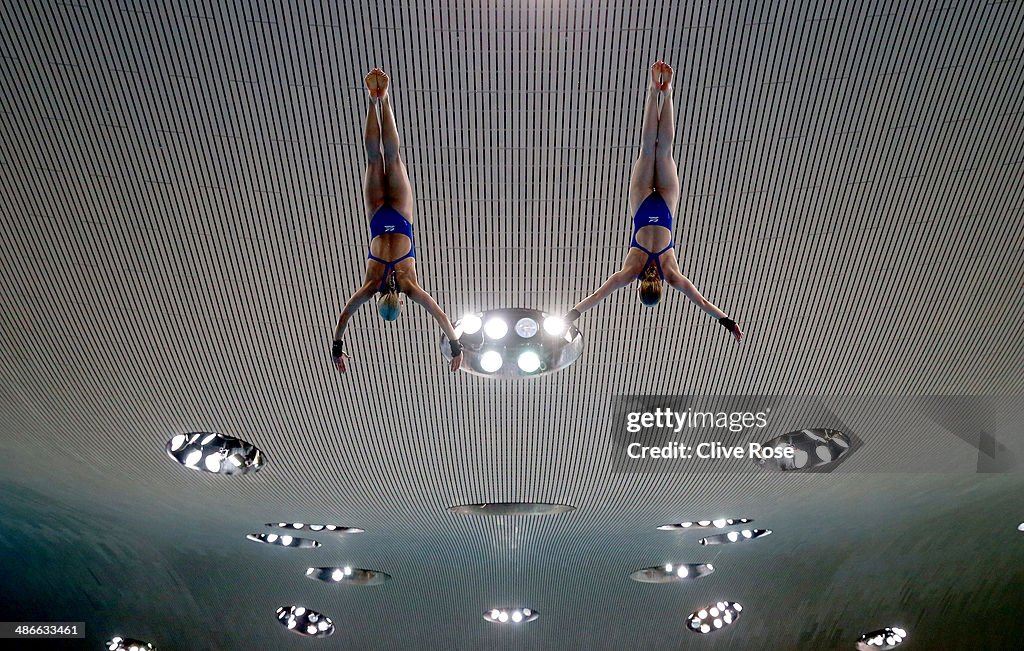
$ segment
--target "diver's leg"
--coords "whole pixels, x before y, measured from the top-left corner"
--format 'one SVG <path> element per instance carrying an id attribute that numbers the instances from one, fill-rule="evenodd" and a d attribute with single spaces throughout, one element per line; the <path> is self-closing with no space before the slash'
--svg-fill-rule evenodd
<path id="1" fill-rule="evenodd" d="M 405 216 L 411 224 L 414 219 L 414 201 L 412 187 L 406 167 L 400 153 L 400 140 L 388 92 L 389 78 L 381 71 L 378 81 L 382 90 L 381 99 L 381 119 L 383 154 L 385 162 L 385 188 L 389 204 Z"/>
<path id="2" fill-rule="evenodd" d="M 662 80 L 662 104 L 658 124 L 658 132 L 655 156 L 655 176 L 654 185 L 674 215 L 679 200 L 680 186 L 676 162 L 673 156 L 674 126 L 674 111 L 671 86 L 673 71 L 668 64 L 661 62 Z"/>
<path id="3" fill-rule="evenodd" d="M 659 111 L 658 100 L 660 92 L 660 68 L 655 64 L 651 69 L 651 77 L 647 92 L 641 135 L 641 143 L 639 155 L 632 169 L 629 188 L 629 210 L 634 215 L 639 206 L 655 187 L 655 158 L 657 146 Z"/>
<path id="4" fill-rule="evenodd" d="M 381 131 L 377 113 L 377 80 L 376 69 L 368 74 L 365 79 L 370 97 L 366 118 L 364 134 L 364 141 L 367 158 L 367 164 L 364 176 L 364 199 L 368 217 L 372 216 L 385 200 L 385 174 L 384 159 L 381 148 Z"/>

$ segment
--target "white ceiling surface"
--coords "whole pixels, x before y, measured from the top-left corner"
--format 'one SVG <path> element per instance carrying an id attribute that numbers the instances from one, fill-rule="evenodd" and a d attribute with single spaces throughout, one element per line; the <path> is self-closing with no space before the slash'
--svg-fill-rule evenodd
<path id="1" fill-rule="evenodd" d="M 793 394 L 842 395 L 1021 394 L 1022 133 L 1024 12 L 1020 2 L 620 3 L 520 2 L 247 4 L 5 2 L 0 13 L 0 202 L 4 239 L 0 418 L 3 620 L 85 620 L 92 649 L 117 632 L 153 640 L 161 649 L 354 648 L 385 649 L 847 649 L 860 632 L 891 624 L 909 629 L 913 649 L 1014 648 L 1022 632 L 1019 587 L 1022 583 L 1020 474 L 870 473 L 874 460 L 920 453 L 932 470 L 968 469 L 978 450 L 938 427 L 868 427 L 870 418 L 841 414 L 866 444 L 842 474 L 808 477 L 694 473 L 622 475 L 609 470 L 608 398 L 617 394 Z M 677 148 L 683 193 L 675 232 L 684 273 L 749 331 L 742 346 L 676 294 L 649 312 L 625 290 L 579 320 L 588 344 L 583 359 L 564 372 L 528 382 L 499 382 L 445 371 L 437 350 L 438 330 L 423 310 L 411 306 L 396 324 L 383 324 L 368 307 L 352 323 L 353 370 L 341 378 L 330 369 L 326 348 L 337 310 L 361 279 L 367 236 L 361 201 L 363 74 L 377 64 L 387 69 L 417 203 L 418 270 L 449 315 L 509 305 L 563 312 L 616 268 L 629 245 L 626 182 L 635 153 L 647 66 L 659 56 L 676 66 Z M 271 462 L 256 476 L 228 478 L 189 472 L 162 453 L 171 433 L 219 430 L 259 443 Z M 327 521 L 368 529 L 309 552 L 258 547 L 243 536 L 276 520 Z M 774 535 L 736 548 L 700 548 L 695 535 L 652 531 L 659 523 L 715 515 L 752 518 Z M 471 519 L 446 513 L 449 504 L 503 500 L 558 501 L 579 506 L 571 515 L 534 519 Z M 300 640 L 273 621 L 274 608 L 300 602 L 333 616 L 340 630 L 327 641 Z M 346 589 L 309 582 L 304 567 L 337 563 L 380 569 L 395 576 L 384 586 Z M 630 571 L 668 561 L 714 562 L 716 574 L 689 585 L 644 585 L 628 581 Z M 720 598 L 745 605 L 739 624 L 706 638 L 684 631 L 684 615 Z M 535 607 L 542 618 L 518 630 L 488 624 L 479 615 L 506 602 Z"/>

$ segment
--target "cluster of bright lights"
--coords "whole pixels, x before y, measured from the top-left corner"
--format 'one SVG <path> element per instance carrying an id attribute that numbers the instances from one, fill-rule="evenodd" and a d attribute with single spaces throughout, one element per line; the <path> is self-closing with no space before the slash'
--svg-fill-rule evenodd
<path id="1" fill-rule="evenodd" d="M 488 621 L 493 623 L 508 624 L 506 623 L 516 624 L 534 621 L 540 616 L 536 611 L 530 608 L 494 608 L 484 613 L 483 618 Z"/>
<path id="2" fill-rule="evenodd" d="M 277 609 L 277 616 L 279 622 L 293 632 L 306 637 L 325 637 L 333 634 L 335 627 L 330 618 L 315 611 L 299 606 L 283 606 Z"/>
<path id="3" fill-rule="evenodd" d="M 278 523 L 267 523 L 266 527 L 273 527 L 291 530 L 308 530 L 312 532 L 330 532 L 342 534 L 351 534 L 364 533 L 364 529 L 353 527 L 349 527 L 331 524 L 318 524 L 288 523 L 280 522 Z"/>
<path id="4" fill-rule="evenodd" d="M 208 472 L 226 475 L 243 474 L 259 470 L 265 463 L 265 455 L 254 445 L 237 438 L 213 432 L 198 432 L 194 433 L 174 435 L 167 444 L 166 449 L 169 456 L 187 467 Z"/>
<path id="5" fill-rule="evenodd" d="M 117 636 L 106 642 L 108 651 L 155 651 L 156 649 L 153 644 L 134 639 Z"/>
<path id="6" fill-rule="evenodd" d="M 710 564 L 680 563 L 668 563 L 662 566 L 646 568 L 633 572 L 629 577 L 635 581 L 649 583 L 666 583 L 693 580 L 714 573 L 714 567 Z"/>
<path id="7" fill-rule="evenodd" d="M 488 503 L 457 505 L 448 508 L 449 511 L 463 515 L 500 516 L 524 516 L 564 514 L 576 510 L 574 506 L 562 504 L 522 502 L 506 502 L 504 503 Z"/>
<path id="8" fill-rule="evenodd" d="M 262 533 L 258 534 L 249 534 L 245 537 L 250 541 L 279 546 L 306 549 L 319 547 L 322 544 L 315 540 L 287 535 L 280 535 L 272 533 Z"/>
<path id="9" fill-rule="evenodd" d="M 657 530 L 674 530 L 694 528 L 723 528 L 740 524 L 747 524 L 754 520 L 747 518 L 727 518 L 725 519 L 703 520 L 693 522 L 687 521 L 676 524 L 668 524 L 659 526 Z"/>
<path id="10" fill-rule="evenodd" d="M 702 634 L 707 634 L 733 624 L 739 616 L 742 610 L 742 606 L 735 602 L 722 601 L 714 605 L 703 608 L 689 615 L 688 620 L 688 626 L 691 631 Z"/>
<path id="11" fill-rule="evenodd" d="M 805 429 L 787 433 L 772 439 L 763 444 L 763 448 L 774 448 L 776 452 L 771 458 L 756 457 L 753 463 L 767 470 L 788 471 L 819 471 L 833 467 L 851 452 L 851 438 L 841 431 L 829 429 Z"/>
<path id="12" fill-rule="evenodd" d="M 382 572 L 360 568 L 354 568 L 350 566 L 342 567 L 311 567 L 307 569 L 305 574 L 309 578 L 329 583 L 343 583 L 359 585 L 374 585 L 382 583 L 391 578 L 388 574 Z"/>
<path id="13" fill-rule="evenodd" d="M 907 635 L 906 630 L 896 627 L 889 627 L 861 635 L 858 641 L 858 649 L 878 649 L 882 651 L 887 651 L 893 649 L 900 644 L 906 639 Z"/>
<path id="14" fill-rule="evenodd" d="M 513 377 L 527 377 L 558 370 L 567 366 L 578 358 L 582 349 L 582 340 L 577 328 L 566 323 L 561 318 L 547 315 L 536 310 L 518 309 L 503 309 L 474 314 L 467 314 L 454 324 L 455 330 L 463 346 L 465 356 L 463 368 L 472 373 Z M 450 358 L 450 348 L 446 338 L 442 338 L 442 353 Z"/>
<path id="15" fill-rule="evenodd" d="M 736 543 L 771 535 L 772 531 L 765 529 L 745 529 L 741 531 L 732 531 L 727 533 L 714 535 L 702 538 L 698 542 L 703 545 L 712 545 Z"/>

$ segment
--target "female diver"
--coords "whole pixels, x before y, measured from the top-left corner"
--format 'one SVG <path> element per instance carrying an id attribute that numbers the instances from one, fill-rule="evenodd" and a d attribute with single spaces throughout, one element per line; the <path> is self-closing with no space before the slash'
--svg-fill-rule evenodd
<path id="1" fill-rule="evenodd" d="M 743 334 L 738 325 L 721 310 L 705 298 L 679 270 L 672 237 L 673 213 L 681 195 L 676 163 L 672 156 L 672 146 L 674 134 L 674 115 L 671 93 L 672 67 L 660 60 L 651 67 L 651 79 L 645 107 L 639 156 L 632 169 L 628 198 L 629 208 L 634 216 L 634 229 L 629 251 L 620 270 L 610 276 L 595 292 L 578 303 L 565 317 L 566 322 L 573 322 L 584 312 L 594 307 L 614 291 L 638 280 L 637 294 L 644 306 L 653 307 L 661 300 L 664 282 L 681 292 L 708 314 L 715 318 L 740 342 Z M 664 96 L 659 111 L 659 94 Z"/>
<path id="2" fill-rule="evenodd" d="M 349 298 L 338 320 L 332 347 L 332 358 L 338 371 L 345 373 L 350 356 L 345 349 L 342 337 L 352 315 L 375 294 L 379 314 L 385 321 L 397 320 L 404 303 L 403 294 L 426 308 L 441 327 L 451 343 L 453 355 L 450 366 L 452 371 L 458 370 L 462 362 L 461 349 L 450 320 L 431 296 L 417 283 L 413 234 L 414 200 L 410 181 L 399 151 L 399 138 L 388 94 L 389 77 L 379 68 L 374 68 L 364 77 L 370 99 L 364 137 L 368 160 L 364 181 L 364 196 L 367 213 L 370 217 L 370 242 L 364 282 Z M 378 103 L 380 107 L 380 121 L 377 114 Z"/>

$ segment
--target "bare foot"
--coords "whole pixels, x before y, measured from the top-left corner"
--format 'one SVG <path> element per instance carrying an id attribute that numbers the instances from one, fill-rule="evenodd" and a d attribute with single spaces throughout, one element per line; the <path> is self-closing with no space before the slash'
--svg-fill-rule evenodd
<path id="1" fill-rule="evenodd" d="M 670 87 L 674 72 L 671 66 L 665 62 L 661 61 L 661 83 L 661 90 L 668 91 Z"/>
<path id="2" fill-rule="evenodd" d="M 651 87 L 661 89 L 661 80 L 662 72 L 661 67 L 664 63 L 660 60 L 652 65 L 651 70 Z"/>
<path id="3" fill-rule="evenodd" d="M 367 87 L 370 98 L 375 98 L 379 97 L 378 91 L 379 87 L 378 78 L 379 80 L 378 73 L 381 71 L 377 68 L 374 68 L 365 76 L 364 81 Z"/>
<path id="4" fill-rule="evenodd" d="M 378 97 L 384 98 L 388 93 L 388 89 L 390 80 L 387 74 L 383 70 L 377 69 L 377 75 Z"/>

